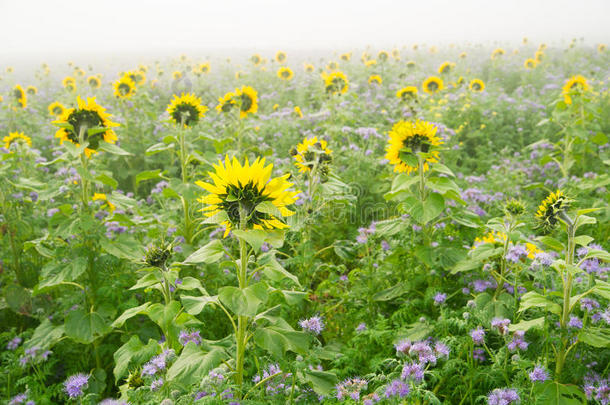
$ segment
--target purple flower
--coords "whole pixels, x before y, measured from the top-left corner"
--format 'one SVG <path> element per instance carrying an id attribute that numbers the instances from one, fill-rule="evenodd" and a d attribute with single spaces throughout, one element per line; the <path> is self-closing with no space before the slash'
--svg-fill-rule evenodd
<path id="1" fill-rule="evenodd" d="M 485 333 L 484 329 L 479 326 L 475 329 L 470 331 L 470 335 L 472 339 L 475 344 L 480 345 L 484 344 L 484 341 Z"/>
<path id="2" fill-rule="evenodd" d="M 583 298 L 580 302 L 580 304 L 581 310 L 589 312 L 595 309 L 599 308 L 600 305 L 596 300 L 588 298 Z"/>
<path id="3" fill-rule="evenodd" d="M 324 329 L 324 324 L 322 318 L 318 316 L 315 316 L 308 319 L 300 320 L 299 324 L 303 329 L 315 335 L 319 335 Z"/>
<path id="4" fill-rule="evenodd" d="M 408 354 L 409 350 L 410 350 L 412 345 L 411 341 L 407 339 L 404 339 L 395 344 L 395 348 L 397 352 L 404 355 Z"/>
<path id="5" fill-rule="evenodd" d="M 64 383 L 64 388 L 66 392 L 70 398 L 75 398 L 83 395 L 82 389 L 87 387 L 89 376 L 81 373 L 79 373 L 68 378 Z"/>
<path id="6" fill-rule="evenodd" d="M 26 400 L 27 402 L 27 393 L 21 393 L 23 394 L 19 394 L 12 398 L 8 405 L 16 405 L 25 403 Z"/>
<path id="7" fill-rule="evenodd" d="M 383 240 L 381 243 L 381 246 L 384 251 L 386 251 L 390 249 L 390 245 L 387 241 Z"/>
<path id="8" fill-rule="evenodd" d="M 397 397 L 402 398 L 408 395 L 410 390 L 408 385 L 404 382 L 398 379 L 394 379 L 386 388 L 385 393 L 385 398 Z"/>
<path id="9" fill-rule="evenodd" d="M 518 330 L 514 332 L 512 341 L 508 344 L 508 348 L 511 352 L 517 350 L 517 349 L 522 350 L 527 350 L 528 346 L 528 343 L 524 340 L 524 336 L 525 332 L 520 330 Z"/>
<path id="10" fill-rule="evenodd" d="M 367 329 L 366 325 L 367 324 L 363 322 L 361 323 L 356 327 L 356 331 L 361 332 L 365 331 Z"/>
<path id="11" fill-rule="evenodd" d="M 537 382 L 537 381 L 541 382 L 549 380 L 549 376 L 547 371 L 542 367 L 541 366 L 537 366 L 529 373 L 529 377 L 532 382 Z"/>
<path id="12" fill-rule="evenodd" d="M 157 380 L 152 381 L 150 388 L 152 391 L 156 391 L 162 387 L 164 383 L 164 380 L 161 378 L 155 379 Z"/>
<path id="13" fill-rule="evenodd" d="M 444 303 L 447 297 L 448 296 L 444 293 L 437 293 L 434 297 L 434 302 L 436 305 L 440 305 Z"/>
<path id="14" fill-rule="evenodd" d="M 7 349 L 12 351 L 16 349 L 20 344 L 22 341 L 22 339 L 18 336 L 16 336 L 16 337 L 9 341 L 7 345 Z"/>
<path id="15" fill-rule="evenodd" d="M 506 255 L 506 260 L 515 263 L 519 262 L 522 258 L 527 257 L 528 252 L 527 251 L 526 247 L 523 245 L 518 244 L 510 247 Z"/>
<path id="16" fill-rule="evenodd" d="M 517 403 L 520 399 L 518 394 L 516 390 L 512 389 L 494 389 L 489 395 L 487 399 L 488 405 L 509 405 L 513 403 Z"/>
<path id="17" fill-rule="evenodd" d="M 473 351 L 473 359 L 477 360 L 481 362 L 484 362 L 486 359 L 484 350 L 480 348 L 475 348 Z"/>
<path id="18" fill-rule="evenodd" d="M 583 325 L 583 323 L 581 319 L 576 316 L 570 316 L 570 319 L 567 325 L 569 328 L 578 329 L 582 329 Z"/>
<path id="19" fill-rule="evenodd" d="M 420 383 L 424 378 L 424 370 L 422 365 L 418 363 L 405 363 L 402 370 L 401 377 L 404 380 L 410 379 Z"/>
<path id="20" fill-rule="evenodd" d="M 493 328 L 497 328 L 500 334 L 505 335 L 508 333 L 508 325 L 512 322 L 508 319 L 493 318 L 491 322 L 491 327 Z"/>
<path id="21" fill-rule="evenodd" d="M 180 343 L 185 347 L 188 342 L 192 342 L 196 344 L 194 345 L 198 345 L 200 344 L 202 340 L 199 331 L 189 331 L 189 332 L 182 330 L 180 333 L 179 339 Z"/>

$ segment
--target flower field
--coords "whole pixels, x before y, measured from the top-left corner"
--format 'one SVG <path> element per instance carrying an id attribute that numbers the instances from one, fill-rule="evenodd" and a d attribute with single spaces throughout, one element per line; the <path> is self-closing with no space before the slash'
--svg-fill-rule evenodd
<path id="1" fill-rule="evenodd" d="M 610 137 L 610 54 L 605 46 L 579 41 L 546 45 L 526 40 L 501 47 L 412 45 L 384 50 L 369 48 L 304 55 L 288 52 L 208 57 L 194 54 L 128 64 L 43 64 L 28 72 L 2 65 L 0 86 L 0 402 L 11 404 L 491 404 L 610 404 Z"/>

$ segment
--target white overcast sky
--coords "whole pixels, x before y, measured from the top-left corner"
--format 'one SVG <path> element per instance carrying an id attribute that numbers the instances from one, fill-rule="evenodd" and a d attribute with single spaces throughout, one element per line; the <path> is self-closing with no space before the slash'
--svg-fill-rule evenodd
<path id="1" fill-rule="evenodd" d="M 299 1 L 287 0 L 166 0 L 96 0 L 0 0 L 0 65 L 12 58 L 44 59 L 51 56 L 74 57 L 94 50 L 98 53 L 129 53 L 150 54 L 198 50 L 209 51 L 235 49 L 252 51 L 282 49 L 326 49 L 341 50 L 364 46 L 383 47 L 419 43 L 435 44 L 471 42 L 510 41 L 516 42 L 526 35 L 535 43 L 567 41 L 574 37 L 584 37 L 589 43 L 610 42 L 610 0 L 404 0 L 400 1 L 318 0 Z"/>

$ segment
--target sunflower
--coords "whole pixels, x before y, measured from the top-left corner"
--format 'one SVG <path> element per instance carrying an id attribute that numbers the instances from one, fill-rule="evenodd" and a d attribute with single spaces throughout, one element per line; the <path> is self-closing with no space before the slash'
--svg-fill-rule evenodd
<path id="1" fill-rule="evenodd" d="M 255 54 L 251 56 L 250 61 L 256 66 L 257 66 L 262 62 L 262 58 L 259 54 Z"/>
<path id="2" fill-rule="evenodd" d="M 294 115 L 298 118 L 303 118 L 303 114 L 301 108 L 299 106 L 295 106 L 293 112 Z"/>
<path id="3" fill-rule="evenodd" d="M 434 94 L 443 90 L 444 88 L 444 84 L 442 79 L 438 77 L 434 76 L 429 76 L 423 83 L 422 87 L 425 92 L 429 94 Z"/>
<path id="4" fill-rule="evenodd" d="M 407 61 L 406 63 L 406 67 L 410 69 L 412 69 L 416 67 L 416 62 L 414 61 Z"/>
<path id="5" fill-rule="evenodd" d="M 5 71 L 10 74 L 11 73 L 13 72 L 13 67 L 9 67 L 11 66 L 7 67 Z"/>
<path id="6" fill-rule="evenodd" d="M 209 62 L 207 62 L 199 65 L 199 70 L 204 74 L 208 74 L 210 71 L 211 67 Z"/>
<path id="7" fill-rule="evenodd" d="M 304 70 L 308 73 L 310 73 L 314 72 L 315 69 L 313 65 L 311 64 L 306 63 L 304 66 Z"/>
<path id="8" fill-rule="evenodd" d="M 185 126 L 189 127 L 198 122 L 201 117 L 203 117 L 208 108 L 207 106 L 202 105 L 201 99 L 190 93 L 182 93 L 179 97 L 175 94 L 167 108 L 171 120 L 176 124 L 180 124 L 183 122 Z"/>
<path id="9" fill-rule="evenodd" d="M 29 147 L 32 145 L 31 138 L 25 135 L 24 133 L 20 132 L 13 132 L 3 138 L 4 146 L 6 149 L 10 149 L 11 145 L 14 143 L 18 143 L 26 145 Z"/>
<path id="10" fill-rule="evenodd" d="M 238 105 L 240 110 L 240 118 L 244 118 L 249 114 L 255 114 L 258 110 L 258 94 L 251 86 L 244 86 L 240 89 L 235 89 L 235 91 L 226 93 L 224 97 L 219 98 L 219 104 L 216 108 L 219 113 L 224 112 L 229 112 L 233 107 Z"/>
<path id="11" fill-rule="evenodd" d="M 393 49 L 391 55 L 392 53 L 392 57 L 396 60 L 400 60 L 400 53 L 398 49 Z"/>
<path id="12" fill-rule="evenodd" d="M 540 50 L 535 53 L 535 60 L 539 63 L 543 61 L 545 57 L 545 53 L 541 50 Z"/>
<path id="13" fill-rule="evenodd" d="M 74 69 L 74 72 L 76 76 L 84 77 L 85 73 L 86 72 L 82 69 L 77 67 L 77 68 Z"/>
<path id="14" fill-rule="evenodd" d="M 131 71 L 125 72 L 123 76 L 127 76 L 128 77 L 138 86 L 143 85 L 146 81 L 146 76 L 144 72 L 140 70 L 136 70 L 138 71 Z"/>
<path id="15" fill-rule="evenodd" d="M 135 93 L 136 89 L 136 85 L 129 75 L 124 75 L 113 84 L 114 90 L 114 95 L 121 99 L 128 99 L 132 97 Z"/>
<path id="16" fill-rule="evenodd" d="M 349 86 L 349 82 L 345 74 L 341 71 L 337 71 L 329 74 L 323 74 L 325 89 L 327 93 L 336 94 L 345 94 L 348 90 Z"/>
<path id="17" fill-rule="evenodd" d="M 95 76 L 90 76 L 87 78 L 87 82 L 91 88 L 95 89 L 99 89 L 101 86 L 101 81 L 99 77 Z"/>
<path id="18" fill-rule="evenodd" d="M 439 74 L 446 74 L 450 73 L 453 68 L 455 67 L 455 63 L 450 62 L 446 61 L 439 66 L 438 71 Z"/>
<path id="19" fill-rule="evenodd" d="M 604 44 L 599 44 L 598 43 L 597 50 L 599 53 L 603 53 L 606 49 L 606 45 Z"/>
<path id="20" fill-rule="evenodd" d="M 62 115 L 63 114 L 65 109 L 63 105 L 57 101 L 51 103 L 48 107 L 49 114 L 52 116 L 58 117 Z"/>
<path id="21" fill-rule="evenodd" d="M 466 52 L 462 52 L 459 54 L 459 58 L 462 59 L 466 59 L 467 55 L 467 53 Z"/>
<path id="22" fill-rule="evenodd" d="M 340 55 L 340 59 L 344 61 L 350 61 L 352 56 L 352 55 L 351 51 L 350 53 L 344 53 Z"/>
<path id="23" fill-rule="evenodd" d="M 328 165 L 332 160 L 332 151 L 329 149 L 326 141 L 322 139 L 318 140 L 317 136 L 312 138 L 306 138 L 294 149 L 290 152 L 293 156 L 295 160 L 295 164 L 301 173 L 309 172 L 315 167 L 324 174 L 328 174 Z"/>
<path id="24" fill-rule="evenodd" d="M 418 44 L 414 44 L 412 47 L 413 50 L 416 51 L 419 49 L 419 45 Z"/>
<path id="25" fill-rule="evenodd" d="M 560 215 L 569 208 L 570 202 L 566 195 L 560 190 L 555 191 L 550 194 L 543 200 L 536 213 L 535 216 L 538 222 L 538 227 L 547 232 L 553 229 L 558 223 Z"/>
<path id="26" fill-rule="evenodd" d="M 371 85 L 373 84 L 380 85 L 382 84 L 382 80 L 381 76 L 377 75 L 371 75 L 368 79 L 368 84 Z"/>
<path id="27" fill-rule="evenodd" d="M 279 63 L 284 63 L 286 60 L 286 53 L 282 51 L 278 51 L 275 56 L 275 60 Z"/>
<path id="28" fill-rule="evenodd" d="M 377 63 L 378 62 L 374 59 L 369 59 L 365 61 L 364 62 L 364 63 L 366 67 L 370 67 L 376 65 Z"/>
<path id="29" fill-rule="evenodd" d="M 339 64 L 337 62 L 333 61 L 331 61 L 327 66 L 327 70 L 334 71 L 339 69 Z"/>
<path id="30" fill-rule="evenodd" d="M 27 94 L 32 95 L 36 95 L 38 93 L 38 89 L 35 86 L 31 85 L 26 88 L 26 90 Z"/>
<path id="31" fill-rule="evenodd" d="M 474 79 L 470 81 L 469 86 L 470 91 L 477 92 L 483 92 L 484 88 L 485 90 L 485 85 L 483 81 L 479 79 Z"/>
<path id="32" fill-rule="evenodd" d="M 257 209 L 261 203 L 271 203 L 279 214 L 284 217 L 290 216 L 295 213 L 286 207 L 294 203 L 299 192 L 290 190 L 293 184 L 288 182 L 289 174 L 270 179 L 273 168 L 272 164 L 265 166 L 265 159 L 258 158 L 250 165 L 246 159 L 243 166 L 235 157 L 231 161 L 227 155 L 224 162 L 220 161 L 214 166 L 215 172 L 208 172 L 214 184 L 197 181 L 196 184 L 211 193 L 198 199 L 202 203 L 208 205 L 202 210 L 207 218 L 219 214 L 224 215 L 221 224 L 225 225 L 224 238 L 228 235 L 233 227 L 241 229 L 283 229 L 289 227 L 274 214 L 270 213 L 271 208 Z"/>
<path id="33" fill-rule="evenodd" d="M 538 50 L 541 51 L 545 50 L 547 47 L 548 46 L 544 43 L 541 43 L 539 46 Z"/>
<path id="34" fill-rule="evenodd" d="M 456 86 L 461 86 L 464 82 L 465 80 L 463 76 L 459 76 L 456 83 L 458 85 Z"/>
<path id="35" fill-rule="evenodd" d="M 383 62 L 387 61 L 389 59 L 389 55 L 387 51 L 382 50 L 382 51 L 379 52 L 377 56 L 378 59 Z"/>
<path id="36" fill-rule="evenodd" d="M 528 38 L 526 37 L 524 37 L 522 41 L 522 42 L 524 45 L 528 43 Z"/>
<path id="37" fill-rule="evenodd" d="M 76 82 L 74 78 L 69 76 L 67 77 L 66 77 L 62 80 L 62 84 L 64 87 L 66 89 L 71 92 L 75 91 L 76 89 Z"/>
<path id="38" fill-rule="evenodd" d="M 562 89 L 562 94 L 564 98 L 564 102 L 567 104 L 572 104 L 572 96 L 577 95 L 581 95 L 589 90 L 589 86 L 586 78 L 581 75 L 576 75 L 567 80 Z"/>
<path id="39" fill-rule="evenodd" d="M 57 131 L 55 137 L 59 138 L 61 142 L 68 141 L 79 146 L 81 131 L 84 140 L 88 142 L 85 153 L 88 158 L 99 146 L 100 141 L 104 141 L 108 143 L 116 143 L 117 137 L 112 128 L 120 125 L 109 120 L 111 115 L 105 112 L 107 110 L 96 103 L 95 97 L 87 98 L 86 102 L 78 96 L 77 98 L 78 108 L 73 108 L 65 109 L 62 115 L 54 123 L 61 127 Z M 89 135 L 89 129 L 105 129 L 105 131 L 96 133 Z M 65 124 L 70 124 L 66 128 Z"/>
<path id="40" fill-rule="evenodd" d="M 106 194 L 102 193 L 94 193 L 93 198 L 92 196 L 92 201 L 96 201 L 100 200 L 105 202 L 102 206 L 103 206 L 107 207 L 110 212 L 112 212 L 116 209 L 115 205 L 108 201 Z"/>
<path id="41" fill-rule="evenodd" d="M 439 154 L 435 148 L 443 143 L 442 139 L 435 135 L 438 129 L 434 124 L 424 121 L 418 120 L 415 122 L 399 121 L 394 125 L 389 133 L 388 145 L 386 149 L 387 152 L 385 158 L 394 166 L 394 171 L 399 173 L 406 172 L 407 174 L 418 171 L 417 157 L 416 153 L 420 152 L 425 153 L 423 167 L 424 172 L 428 170 L 430 164 L 438 162 Z"/>
<path id="42" fill-rule="evenodd" d="M 174 71 L 172 74 L 173 79 L 176 80 L 181 79 L 183 75 L 183 73 L 179 71 Z"/>
<path id="43" fill-rule="evenodd" d="M 527 69 L 533 69 L 536 67 L 537 63 L 537 62 L 535 59 L 529 58 L 527 59 L 526 59 L 524 63 L 524 67 Z"/>
<path id="44" fill-rule="evenodd" d="M 528 242 L 525 243 L 525 244 L 527 252 L 527 258 L 532 259 L 534 259 L 538 253 L 542 253 L 543 251 L 533 244 Z"/>
<path id="45" fill-rule="evenodd" d="M 474 244 L 473 248 L 479 245 L 484 243 L 495 244 L 502 244 L 506 241 L 507 237 L 506 233 L 494 231 L 491 231 L 485 235 L 481 237 L 475 237 Z"/>
<path id="46" fill-rule="evenodd" d="M 398 98 L 402 101 L 406 101 L 411 99 L 415 99 L 417 97 L 418 91 L 417 87 L 413 86 L 407 86 L 397 91 L 396 96 Z"/>
<path id="47" fill-rule="evenodd" d="M 26 93 L 22 87 L 18 84 L 14 86 L 13 92 L 14 98 L 18 105 L 23 109 L 27 107 L 27 97 Z"/>
<path id="48" fill-rule="evenodd" d="M 498 48 L 494 50 L 491 55 L 491 59 L 495 59 L 504 55 L 505 54 L 505 50 L 501 48 Z"/>
<path id="49" fill-rule="evenodd" d="M 286 81 L 290 81 L 294 76 L 294 74 L 292 70 L 288 67 L 281 67 L 277 72 L 277 76 L 281 79 Z"/>

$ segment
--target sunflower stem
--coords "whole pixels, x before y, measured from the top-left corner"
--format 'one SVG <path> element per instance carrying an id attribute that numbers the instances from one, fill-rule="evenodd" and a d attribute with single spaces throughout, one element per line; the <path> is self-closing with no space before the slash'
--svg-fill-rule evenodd
<path id="1" fill-rule="evenodd" d="M 179 132 L 180 154 L 182 183 L 186 185 L 188 181 L 187 164 L 188 166 L 188 157 L 186 147 L 185 121 L 186 119 L 185 114 L 182 114 Z M 184 217 L 184 236 L 186 243 L 191 244 L 192 240 L 191 230 L 192 226 L 190 218 L 189 203 L 187 199 L 182 196 L 182 201 Z"/>
<path id="2" fill-rule="evenodd" d="M 236 337 L 236 369 L 235 380 L 241 392 L 243 381 L 244 355 L 245 356 L 246 337 L 247 325 L 249 320 L 247 316 L 238 315 L 238 321 Z M 246 242 L 243 238 L 239 238 L 240 256 L 238 279 L 239 287 L 243 291 L 247 286 L 247 271 L 248 255 Z M 247 208 L 240 202 L 239 206 L 240 224 L 239 226 L 240 230 L 245 231 L 247 227 L 247 221 L 248 215 Z"/>

